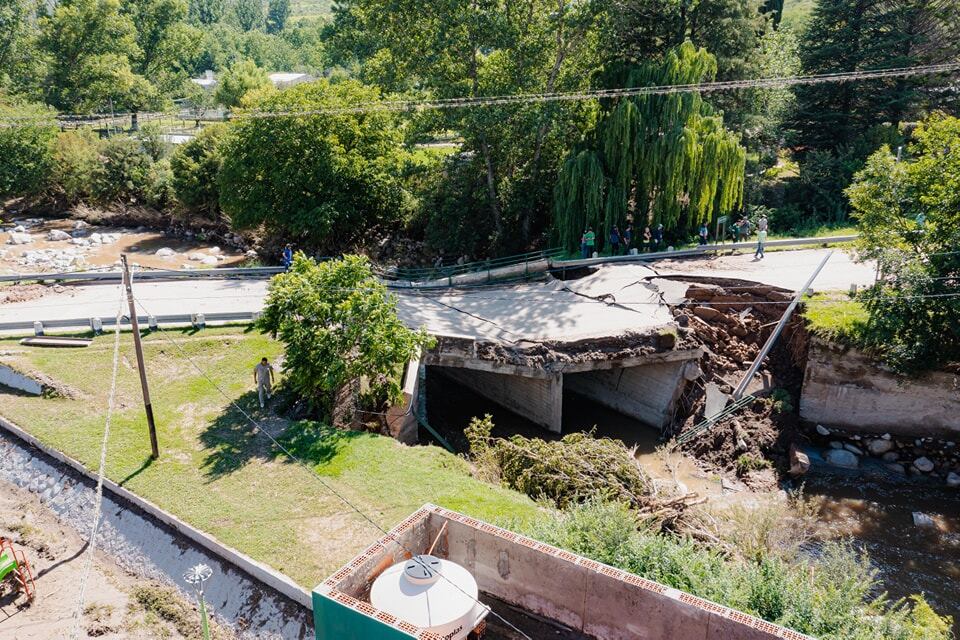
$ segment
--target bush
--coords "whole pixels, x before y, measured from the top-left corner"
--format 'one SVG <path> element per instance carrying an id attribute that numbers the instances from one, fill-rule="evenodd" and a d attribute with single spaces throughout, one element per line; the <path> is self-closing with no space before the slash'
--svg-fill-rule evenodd
<path id="1" fill-rule="evenodd" d="M 92 196 L 94 179 L 100 167 L 99 150 L 99 139 L 91 130 L 64 131 L 57 136 L 54 152 L 54 167 L 51 187 L 53 191 L 63 196 L 68 204 L 74 204 Z"/>
<path id="2" fill-rule="evenodd" d="M 108 139 L 101 145 L 101 163 L 94 176 L 92 191 L 97 199 L 105 203 L 118 203 L 162 207 L 168 202 L 172 194 L 170 183 L 172 179 L 169 163 L 166 159 L 156 163 L 139 140 L 126 136 Z"/>
<path id="3" fill-rule="evenodd" d="M 892 602 L 872 596 L 879 590 L 877 574 L 870 566 L 869 559 L 846 544 L 831 543 L 823 544 L 815 557 L 801 554 L 783 557 L 767 553 L 753 559 L 725 555 L 705 548 L 691 540 L 658 533 L 642 526 L 632 512 L 624 505 L 589 502 L 562 513 L 555 513 L 523 529 L 531 537 L 715 602 L 756 615 L 769 621 L 826 640 L 951 640 L 951 618 L 938 616 L 920 596 L 914 596 L 911 603 L 904 601 Z"/>
<path id="4" fill-rule="evenodd" d="M 221 146 L 226 130 L 226 125 L 213 125 L 204 129 L 193 139 L 179 146 L 171 158 L 171 165 L 173 177 L 172 184 L 178 201 L 188 209 L 206 213 L 216 212 L 219 206 L 219 175 L 223 161 Z"/>
<path id="5" fill-rule="evenodd" d="M 32 105 L 14 107 L 0 104 L 0 119 L 9 118 L 17 125 L 0 127 L 0 197 L 38 195 L 48 186 L 54 165 L 54 155 L 53 151 L 57 133 L 52 112 L 44 106 Z"/>

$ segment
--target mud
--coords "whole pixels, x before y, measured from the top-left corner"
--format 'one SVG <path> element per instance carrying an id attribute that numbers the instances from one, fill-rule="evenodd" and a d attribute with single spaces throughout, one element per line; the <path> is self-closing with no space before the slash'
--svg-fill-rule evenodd
<path id="1" fill-rule="evenodd" d="M 0 287 L 0 304 L 11 303 L 18 303 L 27 302 L 38 299 L 49 293 L 64 293 L 65 287 L 59 285 L 51 286 L 36 284 L 15 284 Z"/>

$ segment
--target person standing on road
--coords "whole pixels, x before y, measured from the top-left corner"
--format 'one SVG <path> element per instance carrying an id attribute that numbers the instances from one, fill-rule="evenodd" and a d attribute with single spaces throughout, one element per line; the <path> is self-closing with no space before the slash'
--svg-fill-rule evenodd
<path id="1" fill-rule="evenodd" d="M 656 228 L 653 233 L 653 244 L 652 242 L 653 251 L 658 251 L 660 248 L 663 241 L 664 229 L 663 224 L 658 224 Z"/>
<path id="2" fill-rule="evenodd" d="M 588 227 L 584 235 L 585 254 L 584 257 L 587 258 L 592 257 L 595 249 L 596 239 L 595 233 L 593 232 L 592 227 Z"/>
<path id="3" fill-rule="evenodd" d="M 649 226 L 645 226 L 643 233 L 643 245 L 642 249 L 647 250 L 653 251 L 654 248 L 651 231 Z"/>
<path id="4" fill-rule="evenodd" d="M 734 243 L 738 243 L 740 238 L 741 221 L 739 218 L 732 226 L 731 230 Z"/>
<path id="5" fill-rule="evenodd" d="M 758 237 L 757 248 L 755 254 L 755 258 L 760 258 L 761 260 L 764 256 L 764 245 L 767 237 L 768 221 L 765 215 L 761 215 L 757 225 L 758 233 Z"/>
<path id="6" fill-rule="evenodd" d="M 705 246 L 708 242 L 709 234 L 709 230 L 706 222 L 703 222 L 699 229 L 699 246 Z"/>
<path id="7" fill-rule="evenodd" d="M 257 385 L 258 396 L 261 409 L 265 407 L 265 402 L 271 398 L 272 384 L 274 381 L 274 369 L 266 357 L 263 357 L 258 365 L 255 366 L 254 373 L 255 384 Z"/>
<path id="8" fill-rule="evenodd" d="M 620 249 L 621 237 L 617 226 L 614 225 L 611 231 L 609 236 L 609 240 L 611 247 L 611 255 L 615 256 L 620 254 Z"/>
<path id="9" fill-rule="evenodd" d="M 285 269 L 289 270 L 292 265 L 293 259 L 293 252 L 291 244 L 286 244 L 283 250 L 282 255 L 282 264 Z"/>
<path id="10" fill-rule="evenodd" d="M 632 224 L 628 224 L 625 229 L 622 235 L 623 243 L 623 253 L 625 254 L 629 253 L 632 240 L 633 233 L 633 229 Z"/>

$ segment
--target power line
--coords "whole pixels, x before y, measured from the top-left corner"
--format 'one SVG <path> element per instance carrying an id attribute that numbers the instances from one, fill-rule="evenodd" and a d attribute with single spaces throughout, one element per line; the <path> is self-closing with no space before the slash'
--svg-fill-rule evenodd
<path id="1" fill-rule="evenodd" d="M 330 493 L 352 510 L 384 536 L 388 536 L 389 532 L 382 527 L 349 499 L 330 485 L 309 465 L 303 460 L 294 454 L 267 430 L 261 427 L 259 423 L 252 417 L 211 378 L 203 368 L 198 365 L 176 340 L 167 337 L 166 332 L 161 329 L 164 339 L 175 347 L 180 355 L 228 401 L 254 428 L 254 433 L 262 433 L 279 449 L 290 459 L 301 466 Z M 485 608 L 493 615 L 527 640 L 534 640 L 529 636 L 488 606 L 484 605 L 454 582 L 439 572 L 440 577 L 447 581 L 459 591 Z M 393 541 L 405 551 L 411 555 L 412 561 L 422 564 L 417 555 L 394 537 Z M 139 300 L 135 301 L 146 314 L 150 313 Z M 430 569 L 424 565 L 424 569 Z"/>
<path id="2" fill-rule="evenodd" d="M 572 92 L 530 93 L 507 95 L 416 100 L 388 100 L 373 102 L 361 102 L 345 107 L 330 107 L 306 110 L 242 110 L 230 115 L 230 119 L 251 119 L 387 112 L 398 112 L 437 109 L 453 109 L 521 104 L 592 100 L 649 95 L 666 95 L 686 93 L 707 93 L 745 89 L 784 88 L 792 86 L 861 81 L 960 72 L 960 62 L 873 70 L 722 81 L 700 83 L 588 90 Z M 134 112 L 118 114 L 68 114 L 0 117 L 1 127 L 34 126 L 28 123 L 49 122 L 60 125 L 75 124 L 94 124 L 132 117 Z M 137 112 L 138 119 L 142 122 L 170 117 L 183 118 L 186 112 Z"/>

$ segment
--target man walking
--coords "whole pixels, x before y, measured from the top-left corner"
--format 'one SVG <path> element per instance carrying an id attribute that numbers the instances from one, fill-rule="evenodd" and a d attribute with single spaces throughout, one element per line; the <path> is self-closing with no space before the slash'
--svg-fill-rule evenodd
<path id="1" fill-rule="evenodd" d="M 609 236 L 609 240 L 611 247 L 611 255 L 614 256 L 619 255 L 620 251 L 620 245 L 621 239 L 618 227 L 614 225 L 611 231 Z"/>
<path id="2" fill-rule="evenodd" d="M 654 247 L 653 251 L 659 251 L 663 242 L 664 229 L 663 224 L 659 224 L 656 228 L 653 233 L 653 241 L 652 246 Z"/>
<path id="3" fill-rule="evenodd" d="M 755 254 L 755 258 L 760 259 L 764 258 L 764 245 L 767 237 L 768 221 L 765 215 L 761 215 L 757 225 L 758 233 L 758 239 L 757 248 Z"/>
<path id="4" fill-rule="evenodd" d="M 584 251 L 584 258 L 588 258 L 592 257 L 595 249 L 596 237 L 592 227 L 588 227 L 583 237 L 585 250 Z"/>
<path id="5" fill-rule="evenodd" d="M 633 233 L 633 229 L 632 224 L 628 224 L 625 229 L 622 235 L 623 245 L 623 253 L 625 254 L 629 253 L 632 240 Z"/>
<path id="6" fill-rule="evenodd" d="M 274 369 L 266 357 L 263 357 L 258 365 L 255 366 L 254 373 L 255 384 L 257 385 L 258 396 L 261 409 L 265 407 L 265 402 L 271 398 L 272 384 L 274 380 Z"/>
<path id="7" fill-rule="evenodd" d="M 698 236 L 699 234 L 699 245 L 703 246 L 707 245 L 709 236 L 709 230 L 705 221 L 700 226 Z"/>
<path id="8" fill-rule="evenodd" d="M 289 270 L 292 265 L 293 259 L 293 252 L 291 244 L 286 244 L 283 250 L 282 255 L 282 265 L 285 269 Z"/>

